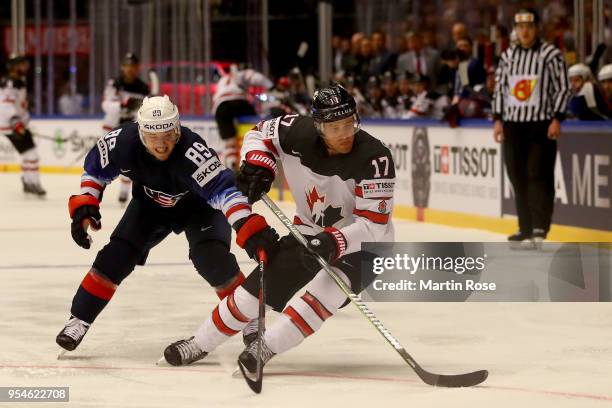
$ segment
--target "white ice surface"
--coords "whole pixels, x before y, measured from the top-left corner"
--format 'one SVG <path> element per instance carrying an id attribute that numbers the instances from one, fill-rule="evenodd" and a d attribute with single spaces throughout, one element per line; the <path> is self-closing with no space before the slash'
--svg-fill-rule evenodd
<path id="1" fill-rule="evenodd" d="M 67 319 L 72 297 L 97 252 L 105 244 L 122 211 L 116 199 L 117 186 L 110 187 L 103 202 L 103 230 L 95 234 L 93 248 L 87 251 L 75 246 L 70 236 L 66 197 L 78 190 L 79 176 L 44 175 L 43 180 L 49 192 L 46 201 L 23 197 L 17 174 L 0 174 L 0 184 L 3 192 L 0 207 L 0 386 L 70 386 L 70 403 L 6 404 L 0 406 L 141 407 L 336 407 L 357 406 L 414 407 L 587 407 L 612 406 L 612 307 L 608 304 L 552 303 L 372 303 L 371 308 L 419 363 L 435 372 L 455 373 L 487 368 L 491 374 L 483 386 L 468 389 L 444 389 L 425 386 L 352 305 L 328 321 L 320 331 L 297 348 L 272 360 L 266 368 L 263 394 L 253 395 L 241 378 L 232 378 L 236 358 L 242 348 L 239 338 L 233 338 L 206 359 L 189 367 L 161 367 L 154 365 L 168 343 L 191 335 L 216 304 L 217 298 L 188 262 L 185 237 L 173 235 L 152 251 L 146 267 L 138 267 L 121 286 L 110 304 L 97 320 L 78 349 L 58 361 L 55 337 Z M 497 234 L 396 220 L 398 241 L 492 241 L 505 239 Z M 246 273 L 253 265 L 240 249 L 236 253 Z M 288 204 L 281 206 L 290 214 L 292 206 Z M 284 228 L 277 222 L 273 222 L 280 232 Z"/>

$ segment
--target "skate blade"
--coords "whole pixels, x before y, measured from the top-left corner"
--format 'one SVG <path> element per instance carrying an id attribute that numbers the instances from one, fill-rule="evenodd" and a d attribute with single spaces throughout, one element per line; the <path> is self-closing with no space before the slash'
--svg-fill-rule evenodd
<path id="1" fill-rule="evenodd" d="M 243 377 L 240 370 L 238 366 L 237 365 L 232 373 L 231 377 L 234 378 L 243 378 Z"/>
<path id="2" fill-rule="evenodd" d="M 57 356 L 57 360 L 61 360 L 64 355 L 69 351 L 62 348 L 60 348 L 60 349 Z"/>
<path id="3" fill-rule="evenodd" d="M 165 357 L 162 356 L 161 358 L 157 360 L 156 365 L 157 366 L 168 367 L 171 365 L 166 361 Z"/>

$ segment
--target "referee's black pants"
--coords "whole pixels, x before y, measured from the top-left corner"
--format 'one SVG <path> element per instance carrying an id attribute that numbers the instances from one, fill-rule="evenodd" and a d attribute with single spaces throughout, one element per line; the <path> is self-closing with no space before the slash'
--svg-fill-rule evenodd
<path id="1" fill-rule="evenodd" d="M 534 229 L 543 229 L 547 234 L 550 228 L 554 204 L 555 189 L 554 172 L 557 149 L 557 142 L 546 137 L 550 121 L 541 121 L 539 122 L 504 122 L 504 132 L 503 153 L 507 172 L 511 183 L 513 187 L 520 231 L 524 234 L 531 235 Z"/>

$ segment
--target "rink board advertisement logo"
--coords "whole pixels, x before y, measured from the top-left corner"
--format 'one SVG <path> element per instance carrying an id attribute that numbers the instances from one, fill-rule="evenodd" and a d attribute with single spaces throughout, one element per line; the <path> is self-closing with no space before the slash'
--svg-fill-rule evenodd
<path id="1" fill-rule="evenodd" d="M 609 134 L 598 133 L 572 132 L 564 131 L 559 141 L 557 159 L 555 165 L 555 204 L 553 216 L 553 223 L 558 224 L 612 231 L 612 139 Z M 503 179 L 503 193 L 502 208 L 503 214 L 516 214 L 513 191 L 506 173 Z"/>
<path id="2" fill-rule="evenodd" d="M 511 249 L 507 243 L 492 243 L 430 242 L 426 243 L 362 243 L 361 276 L 364 300 L 377 301 L 414 301 L 453 302 L 476 301 L 575 301 L 586 302 L 611 301 L 611 284 L 612 251 L 608 245 L 588 243 L 545 243 L 541 251 L 529 251 L 529 257 L 523 252 Z"/>

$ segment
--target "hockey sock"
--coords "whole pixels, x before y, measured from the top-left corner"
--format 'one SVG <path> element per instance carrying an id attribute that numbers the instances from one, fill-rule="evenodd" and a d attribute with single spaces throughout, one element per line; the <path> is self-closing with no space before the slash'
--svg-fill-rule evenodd
<path id="1" fill-rule="evenodd" d="M 33 148 L 26 151 L 22 154 L 22 164 L 21 166 L 23 177 L 24 182 L 28 184 L 40 184 L 39 169 L 39 158 L 36 150 L 37 149 Z"/>
<path id="2" fill-rule="evenodd" d="M 73 299 L 71 310 L 71 314 L 79 319 L 91 324 L 112 298 L 118 286 L 96 270 L 92 268 L 85 277 L 81 283 Z"/>
<path id="3" fill-rule="evenodd" d="M 209 353 L 232 336 L 240 332 L 247 324 L 251 320 L 258 316 L 258 298 L 250 294 L 243 287 L 238 287 L 235 291 L 226 296 L 215 308 L 212 313 L 196 332 L 195 339 L 200 348 Z"/>
<path id="4" fill-rule="evenodd" d="M 266 332 L 264 339 L 270 350 L 277 354 L 282 353 L 296 346 L 322 326 L 324 321 L 331 317 L 346 300 L 346 296 L 327 273 L 322 270 L 304 287 L 305 291 L 301 297 L 292 299 L 287 305 L 280 317 Z M 349 278 L 339 269 L 334 268 L 335 272 L 350 286 Z"/>
<path id="5" fill-rule="evenodd" d="M 238 271 L 238 274 L 229 281 L 222 285 L 214 287 L 219 299 L 223 300 L 225 298 L 230 294 L 236 290 L 245 280 L 244 274 L 240 271 Z"/>

